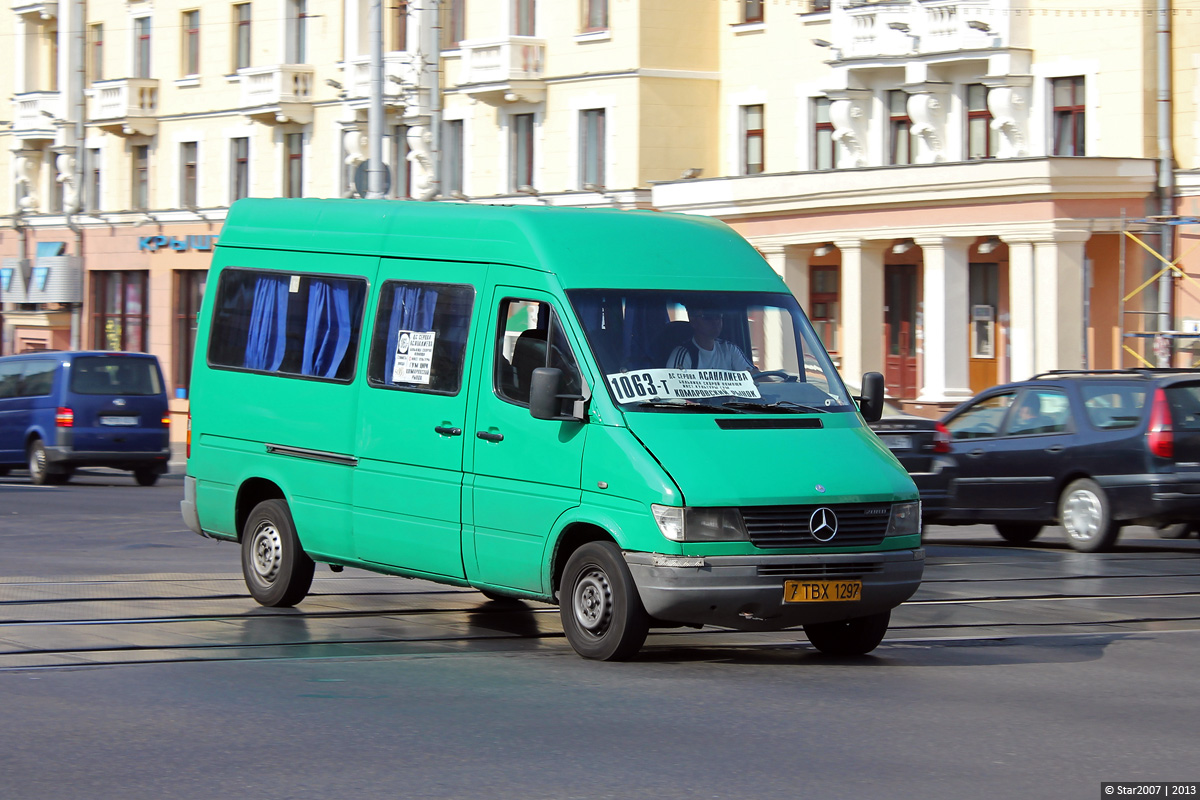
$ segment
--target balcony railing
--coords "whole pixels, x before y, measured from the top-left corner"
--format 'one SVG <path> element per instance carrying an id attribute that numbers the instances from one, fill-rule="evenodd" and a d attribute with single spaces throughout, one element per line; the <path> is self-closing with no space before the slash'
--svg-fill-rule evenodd
<path id="1" fill-rule="evenodd" d="M 462 83 L 467 84 L 493 84 L 517 81 L 541 81 L 544 77 L 545 40 L 526 36 L 512 36 L 502 39 L 485 41 L 481 40 L 461 42 L 463 62 Z"/>
<path id="2" fill-rule="evenodd" d="M 159 80 L 150 78 L 128 78 L 100 81 L 93 84 L 90 105 L 90 117 L 91 121 L 126 135 L 140 134 L 151 135 L 157 130 Z"/>
<path id="3" fill-rule="evenodd" d="M 13 132 L 19 138 L 27 139 L 36 138 L 54 138 L 55 120 L 62 117 L 62 93 L 55 91 L 39 91 L 19 94 L 14 96 L 14 109 Z"/>
<path id="4" fill-rule="evenodd" d="M 284 64 L 264 67 L 244 68 L 238 71 L 241 82 L 241 105 L 250 116 L 274 116 L 278 122 L 295 121 L 303 123 L 311 120 L 313 95 L 314 67 L 307 65 Z"/>

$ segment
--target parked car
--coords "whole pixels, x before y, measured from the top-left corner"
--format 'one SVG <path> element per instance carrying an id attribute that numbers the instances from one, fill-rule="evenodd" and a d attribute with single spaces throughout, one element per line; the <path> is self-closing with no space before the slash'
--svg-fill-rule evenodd
<path id="1" fill-rule="evenodd" d="M 102 466 L 131 470 L 139 485 L 152 486 L 166 470 L 170 452 L 168 404 L 159 362 L 154 355 L 103 351 L 66 352 L 47 351 L 0 358 L 0 476 L 16 467 L 27 466 L 34 485 L 66 483 L 77 467 Z"/>
<path id="2" fill-rule="evenodd" d="M 951 450 L 959 465 L 940 524 L 993 523 L 1003 538 L 1014 543 L 1030 543 L 1046 525 L 1062 524 L 1070 546 L 1085 553 L 1110 549 L 1124 524 L 1150 525 L 1172 535 L 1185 534 L 1200 516 L 1200 370 L 1133 370 L 1051 371 L 1028 380 L 990 388 L 950 412 L 942 421 L 951 435 Z"/>
<path id="3" fill-rule="evenodd" d="M 922 518 L 924 522 L 938 521 L 944 511 L 949 490 L 956 472 L 956 461 L 950 457 L 950 433 L 940 421 L 906 413 L 895 401 L 885 400 L 881 419 L 868 424 L 910 474 L 920 493 L 922 508 Z"/>

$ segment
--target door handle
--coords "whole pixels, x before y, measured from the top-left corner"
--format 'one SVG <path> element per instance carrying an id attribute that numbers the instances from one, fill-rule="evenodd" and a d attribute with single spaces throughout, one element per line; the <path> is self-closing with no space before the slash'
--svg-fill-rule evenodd
<path id="1" fill-rule="evenodd" d="M 971 457 L 978 457 L 984 454 L 986 450 L 980 449 L 976 449 L 965 454 Z"/>
<path id="2" fill-rule="evenodd" d="M 499 442 L 503 440 L 503 434 L 499 433 L 493 433 L 486 431 L 478 431 L 476 434 L 477 438 L 492 442 Z"/>
<path id="3" fill-rule="evenodd" d="M 1065 449 L 1063 445 L 1055 445 L 1044 449 L 1046 453 L 1059 453 Z"/>
<path id="4" fill-rule="evenodd" d="M 457 427 L 441 426 L 436 426 L 434 429 L 436 433 L 447 436 L 460 436 L 462 433 L 462 429 Z"/>

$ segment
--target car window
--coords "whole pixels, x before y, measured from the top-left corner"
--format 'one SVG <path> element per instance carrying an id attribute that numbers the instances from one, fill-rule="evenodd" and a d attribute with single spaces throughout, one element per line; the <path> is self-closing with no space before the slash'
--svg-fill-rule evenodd
<path id="1" fill-rule="evenodd" d="M 1028 389 L 1022 395 L 1009 419 L 1006 435 L 1027 435 L 1061 433 L 1072 430 L 1070 407 L 1069 401 L 1064 392 L 1058 390 L 1042 389 Z"/>
<path id="2" fill-rule="evenodd" d="M 58 361 L 36 361 L 25 364 L 21 396 L 45 396 L 51 393 L 53 386 L 53 379 L 58 367 Z"/>
<path id="3" fill-rule="evenodd" d="M 74 359 L 71 370 L 70 391 L 80 394 L 109 395 L 139 395 L 148 396 L 160 394 L 163 390 L 159 378 L 159 373 L 153 361 L 147 358 L 133 358 L 121 356 L 89 356 Z"/>
<path id="4" fill-rule="evenodd" d="M 1146 390 L 1144 386 L 1097 383 L 1088 382 L 1081 385 L 1081 390 L 1084 401 L 1085 412 L 1091 425 L 1099 429 L 1117 429 L 1135 427 L 1141 419 L 1146 399 Z"/>
<path id="5" fill-rule="evenodd" d="M 22 376 L 23 363 L 18 361 L 11 361 L 7 362 L 0 362 L 0 399 L 12 398 L 19 396 Z"/>
<path id="6" fill-rule="evenodd" d="M 1200 431 L 1200 384 L 1171 385 L 1164 390 L 1171 410 L 1172 428 L 1177 431 Z"/>
<path id="7" fill-rule="evenodd" d="M 998 434 L 1005 415 L 1015 399 L 1016 394 L 1014 392 L 994 395 L 982 399 L 972 404 L 944 423 L 950 431 L 952 439 L 957 440 L 990 437 Z"/>
<path id="8" fill-rule="evenodd" d="M 501 301 L 499 330 L 500 338 L 496 351 L 494 370 L 495 389 L 500 396 L 516 404 L 528 406 L 533 370 L 540 367 L 559 368 L 563 373 L 562 394 L 573 395 L 582 393 L 582 379 L 572 350 L 567 340 L 557 314 L 549 304 L 533 300 L 506 298 Z"/>

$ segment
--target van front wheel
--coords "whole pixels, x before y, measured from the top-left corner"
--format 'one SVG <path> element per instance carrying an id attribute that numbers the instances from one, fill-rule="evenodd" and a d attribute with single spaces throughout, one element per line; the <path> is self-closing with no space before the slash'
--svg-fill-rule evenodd
<path id="1" fill-rule="evenodd" d="M 258 504 L 249 516 L 243 529 L 242 544 L 242 564 L 244 579 L 252 597 L 262 605 L 270 607 L 290 607 L 301 601 L 306 595 L 312 583 L 315 565 L 300 545 L 290 511 L 283 500 L 269 500 Z"/>
<path id="2" fill-rule="evenodd" d="M 625 660 L 635 654 L 645 641 L 649 627 L 649 620 L 619 548 L 611 542 L 595 541 L 584 544 L 571 555 L 565 566 L 559 587 L 560 614 L 565 635 L 574 650 L 583 657 L 600 660 Z"/>
<path id="3" fill-rule="evenodd" d="M 812 645 L 824 654 L 836 656 L 860 656 L 871 652 L 882 642 L 890 621 L 890 610 L 877 614 L 835 622 L 813 623 L 802 626 Z"/>

